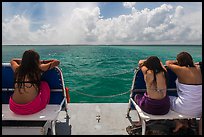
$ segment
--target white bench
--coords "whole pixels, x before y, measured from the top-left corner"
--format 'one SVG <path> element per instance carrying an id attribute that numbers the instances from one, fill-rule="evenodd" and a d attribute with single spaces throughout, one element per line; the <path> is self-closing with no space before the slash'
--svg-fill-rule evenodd
<path id="1" fill-rule="evenodd" d="M 46 130 L 46 131 L 45 131 L 39 134 L 46 134 L 46 132 L 47 132 L 47 127 L 51 127 L 52 134 L 56 134 L 55 131 L 55 122 L 59 113 L 61 109 L 61 106 L 59 105 L 47 105 L 46 108 L 34 114 L 28 115 L 19 115 L 12 112 L 9 107 L 9 104 L 2 104 L 2 121 L 21 121 L 19 122 L 25 121 L 29 122 L 30 120 L 31 125 L 23 128 L 21 128 L 22 131 L 20 131 L 22 135 L 23 134 L 27 134 L 25 133 L 27 132 L 23 133 L 22 132 L 24 132 L 26 128 L 27 130 L 28 128 L 30 129 L 29 132 L 31 131 L 35 131 L 35 133 L 37 133 L 36 129 L 32 129 L 32 122 L 45 121 L 46 125 L 46 127 L 44 124 L 41 129 L 42 129 Z M 15 126 L 8 128 L 10 126 L 2 126 L 2 134 L 18 134 L 19 132 L 18 130 L 20 129 L 18 126 Z M 47 124 L 52 124 L 48 126 Z M 15 131 L 12 130 L 16 129 L 15 130 Z M 41 132 L 40 129 L 39 132 Z"/>
<path id="2" fill-rule="evenodd" d="M 139 117 L 142 124 L 142 135 L 145 135 L 146 127 L 146 122 L 150 120 L 165 120 L 170 119 L 168 120 L 179 119 L 190 119 L 195 118 L 195 117 L 184 115 L 176 112 L 172 110 L 168 110 L 170 111 L 166 114 L 164 115 L 155 115 L 149 114 L 145 112 L 142 110 L 141 109 L 135 102 L 131 97 L 130 99 L 136 109 L 137 112 Z"/>
<path id="3" fill-rule="evenodd" d="M 30 121 L 47 120 L 52 120 L 57 118 L 58 114 L 61 109 L 61 106 L 59 105 L 47 105 L 46 108 L 34 114 L 28 115 L 19 115 L 12 112 L 9 107 L 9 104 L 2 104 L 2 118 L 3 122 L 5 120 L 19 120 Z"/>

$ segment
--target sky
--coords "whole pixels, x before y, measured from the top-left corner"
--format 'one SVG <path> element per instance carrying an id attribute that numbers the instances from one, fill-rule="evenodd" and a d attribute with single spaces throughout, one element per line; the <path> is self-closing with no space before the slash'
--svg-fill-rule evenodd
<path id="1" fill-rule="evenodd" d="M 202 45 L 202 2 L 2 2 L 2 44 L 5 45 L 24 45 L 28 44 L 32 45 L 43 44 L 50 45 L 59 44 L 81 44 L 104 45 L 115 45 L 119 44 L 123 45 L 152 44 L 189 44 Z"/>

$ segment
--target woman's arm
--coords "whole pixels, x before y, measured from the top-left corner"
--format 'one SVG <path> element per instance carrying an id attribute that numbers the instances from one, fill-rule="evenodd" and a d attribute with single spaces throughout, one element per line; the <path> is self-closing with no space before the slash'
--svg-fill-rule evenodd
<path id="1" fill-rule="evenodd" d="M 202 63 L 203 62 L 197 62 L 193 64 L 198 67 L 201 71 L 201 74 L 203 70 Z"/>
<path id="2" fill-rule="evenodd" d="M 21 62 L 21 59 L 19 58 L 13 58 L 10 62 L 12 70 L 15 72 L 16 68 L 18 68 Z"/>
<path id="3" fill-rule="evenodd" d="M 148 70 L 146 66 L 143 66 L 143 65 L 146 60 L 139 60 L 138 65 L 142 72 L 144 77 L 145 82 L 146 82 L 146 78 L 147 74 L 146 76 L 147 70 Z"/>
<path id="4" fill-rule="evenodd" d="M 139 60 L 138 65 L 140 69 L 146 60 Z"/>
<path id="5" fill-rule="evenodd" d="M 202 62 L 197 62 L 195 63 L 193 64 L 195 65 L 202 66 Z"/>
<path id="6" fill-rule="evenodd" d="M 42 71 L 46 71 L 55 67 L 56 65 L 57 67 L 60 63 L 58 60 L 54 59 L 52 60 L 42 60 L 40 61 L 41 65 L 40 63 L 40 68 Z"/>
<path id="7" fill-rule="evenodd" d="M 175 73 L 176 73 L 176 74 L 179 78 L 182 74 L 182 71 L 184 67 L 179 66 L 177 60 L 167 60 L 166 62 L 166 66 L 170 69 Z"/>
<path id="8" fill-rule="evenodd" d="M 161 61 L 160 62 L 160 63 L 163 69 L 167 72 L 166 68 L 165 67 Z"/>
<path id="9" fill-rule="evenodd" d="M 175 65 L 179 65 L 178 64 L 177 60 L 167 60 L 166 63 L 167 68 L 168 66 L 173 64 Z"/>
<path id="10" fill-rule="evenodd" d="M 22 59 L 20 58 L 14 58 L 9 62 L 13 62 L 11 61 L 15 62 L 20 65 Z"/>
<path id="11" fill-rule="evenodd" d="M 45 64 L 55 61 L 53 60 L 41 60 L 40 62 L 41 64 Z"/>
<path id="12" fill-rule="evenodd" d="M 147 70 L 148 70 L 146 66 L 143 66 L 143 65 L 146 60 L 139 60 L 138 65 L 141 70 L 142 70 L 143 74 L 145 74 Z"/>

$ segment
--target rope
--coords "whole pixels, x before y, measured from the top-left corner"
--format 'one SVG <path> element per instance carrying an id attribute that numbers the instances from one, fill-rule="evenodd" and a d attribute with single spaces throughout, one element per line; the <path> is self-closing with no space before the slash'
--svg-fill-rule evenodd
<path id="1" fill-rule="evenodd" d="M 82 95 L 95 98 L 110 98 L 124 95 L 131 92 L 130 91 L 129 89 L 128 91 L 117 94 L 110 95 L 104 96 L 98 96 L 84 93 L 77 91 L 73 91 L 69 90 L 72 92 L 75 92 Z M 111 75 L 107 75 L 107 76 L 112 76 L 122 74 L 126 74 L 131 72 L 135 70 L 136 69 L 129 71 L 128 71 L 121 73 L 117 74 L 117 73 Z M 86 74 L 77 70 L 78 71 L 74 71 L 84 75 L 85 76 L 94 75 L 92 74 L 87 74 L 86 72 Z M 107 77 L 106 76 L 105 74 L 105 76 L 103 74 L 103 77 Z M 75 82 L 72 83 L 77 84 Z"/>
<path id="2" fill-rule="evenodd" d="M 127 74 L 132 72 L 133 71 L 135 70 L 128 70 L 130 71 L 127 70 L 125 71 L 124 71 L 120 73 L 116 73 L 105 75 L 100 75 L 102 76 L 98 75 L 96 76 L 103 77 L 109 77 L 114 76 Z M 96 75 L 96 74 L 84 72 L 82 71 L 70 69 L 70 70 L 74 71 L 71 73 L 77 73 L 81 75 L 82 76 L 91 76 Z"/>
<path id="3" fill-rule="evenodd" d="M 111 95 L 104 96 L 100 96 L 92 95 L 80 92 L 76 91 L 71 91 L 74 92 L 75 92 L 82 95 L 90 97 L 99 98 L 110 98 L 118 96 L 124 95 L 131 92 L 130 91 L 130 90 L 127 91 L 122 93 Z"/>

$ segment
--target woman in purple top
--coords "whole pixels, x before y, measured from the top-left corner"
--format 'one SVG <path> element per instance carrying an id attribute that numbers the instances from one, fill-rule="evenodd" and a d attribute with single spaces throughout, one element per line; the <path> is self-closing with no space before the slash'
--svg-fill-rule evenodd
<path id="1" fill-rule="evenodd" d="M 148 59 L 144 60 L 140 60 L 138 64 L 140 69 L 141 69 L 144 76 L 144 79 L 146 83 L 146 91 L 144 95 L 138 94 L 134 97 L 134 99 L 139 106 L 144 112 L 155 115 L 164 115 L 168 113 L 170 108 L 170 101 L 168 95 L 166 94 L 167 90 L 167 71 L 158 57 L 154 56 L 150 56 Z"/>

